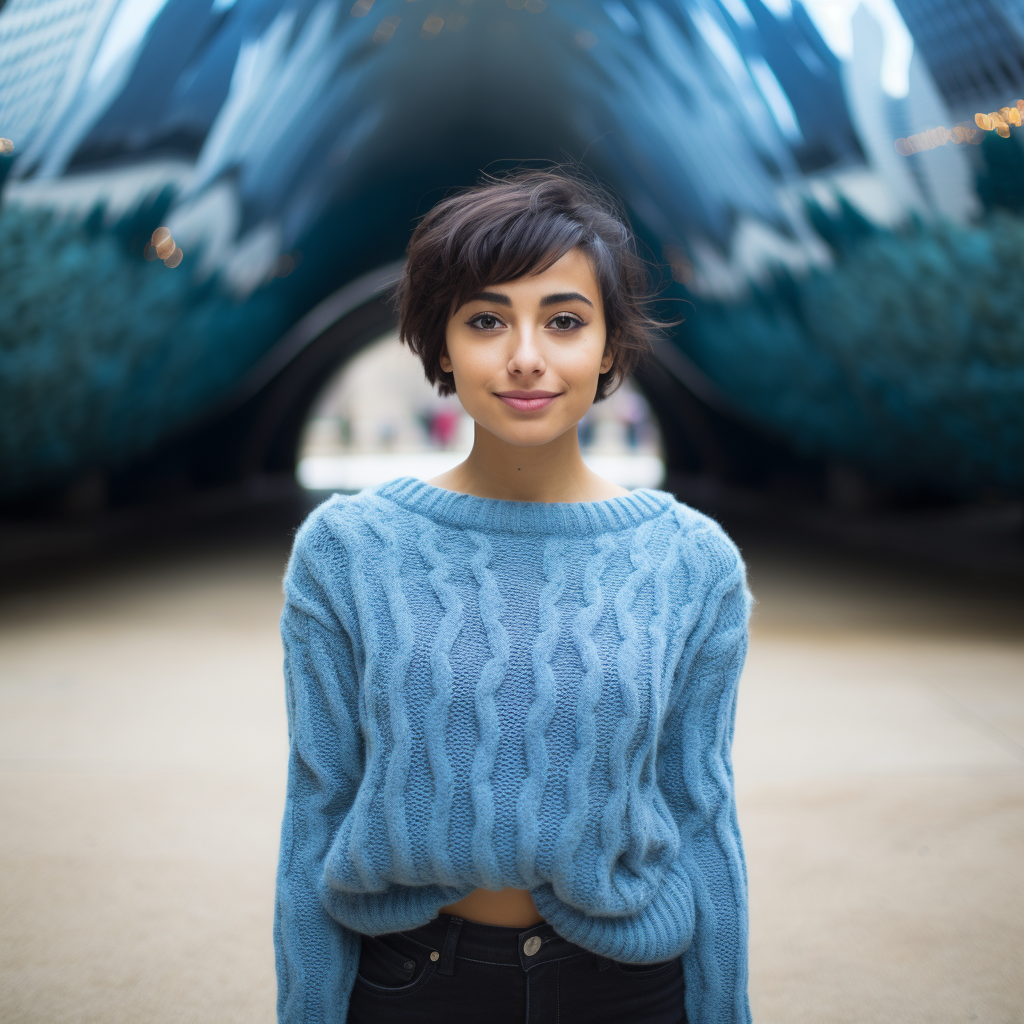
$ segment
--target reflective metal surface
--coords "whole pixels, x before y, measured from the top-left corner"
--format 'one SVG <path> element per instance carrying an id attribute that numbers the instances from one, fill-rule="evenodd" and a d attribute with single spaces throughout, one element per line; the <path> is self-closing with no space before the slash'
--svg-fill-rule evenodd
<path id="1" fill-rule="evenodd" d="M 9 0 L 0 10 L 0 133 L 6 139 L 0 217 L 0 486 L 4 500 L 72 484 L 91 473 L 117 474 L 206 417 L 226 417 L 247 374 L 309 312 L 353 280 L 400 259 L 412 222 L 448 189 L 525 160 L 581 160 L 622 195 L 639 234 L 665 272 L 667 310 L 687 316 L 669 344 L 725 398 L 737 419 L 802 455 L 891 491 L 936 495 L 1020 494 L 1024 486 L 1024 343 L 1017 312 L 1024 297 L 1023 149 L 1013 112 L 1024 91 L 1024 9 L 1019 0 L 806 0 L 548 0 L 454 0 L 431 7 L 385 0 Z M 294 460 L 294 439 L 259 453 L 262 470 Z M 176 243 L 166 258 L 145 259 L 159 227 Z M 296 384 L 297 408 L 278 416 L 302 418 L 314 398 Z M 682 421 L 662 427 L 686 435 Z"/>

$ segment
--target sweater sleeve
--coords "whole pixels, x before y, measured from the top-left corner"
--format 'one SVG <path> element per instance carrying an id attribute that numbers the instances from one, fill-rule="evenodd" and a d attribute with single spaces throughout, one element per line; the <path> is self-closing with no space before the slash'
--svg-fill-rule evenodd
<path id="1" fill-rule="evenodd" d="M 359 725 L 357 670 L 351 640 L 333 612 L 326 591 L 319 586 L 300 547 L 304 539 L 300 533 L 285 580 L 286 602 L 281 622 L 289 735 L 288 783 L 277 878 L 274 933 L 278 986 L 278 1017 L 280 1024 L 344 1024 L 359 959 L 362 938 L 327 914 L 321 896 L 325 862 L 331 842 L 354 799 L 362 773 L 363 746 Z"/>
<path id="2" fill-rule="evenodd" d="M 693 942 L 683 955 L 687 1024 L 750 1024 L 747 990 L 747 893 L 746 872 L 736 812 L 731 754 L 738 682 L 746 656 L 750 602 L 742 560 L 732 543 L 718 533 L 721 543 L 713 544 L 718 572 L 703 601 L 675 672 L 672 703 L 662 739 L 664 745 L 659 770 L 661 788 L 680 832 L 682 865 L 692 882 L 695 917 Z"/>

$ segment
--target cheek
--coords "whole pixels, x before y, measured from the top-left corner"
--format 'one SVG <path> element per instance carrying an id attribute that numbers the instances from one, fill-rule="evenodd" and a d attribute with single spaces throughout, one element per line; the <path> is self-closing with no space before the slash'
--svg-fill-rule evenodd
<path id="1" fill-rule="evenodd" d="M 456 373 L 461 375 L 465 361 L 465 347 L 457 327 L 449 325 L 445 335 L 444 353 L 447 357 L 448 365 L 448 372 Z"/>
<path id="2" fill-rule="evenodd" d="M 587 343 L 567 352 L 564 362 L 565 372 L 583 380 L 588 380 L 602 372 L 601 364 L 604 357 L 605 345 L 603 336 L 588 338 Z"/>
<path id="3" fill-rule="evenodd" d="M 451 359 L 453 372 L 464 382 L 468 383 L 485 378 L 490 372 L 490 363 L 494 360 L 488 360 L 486 351 L 479 346 L 460 345 L 458 339 L 454 339 L 454 346 L 449 348 L 449 358 Z"/>

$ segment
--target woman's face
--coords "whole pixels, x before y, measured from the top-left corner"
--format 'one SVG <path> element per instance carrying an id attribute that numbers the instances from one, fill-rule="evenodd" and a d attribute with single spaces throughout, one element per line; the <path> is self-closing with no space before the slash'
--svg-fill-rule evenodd
<path id="1" fill-rule="evenodd" d="M 612 368 L 613 354 L 607 340 L 600 287 L 589 259 L 580 249 L 572 249 L 542 273 L 487 287 L 455 311 L 446 328 L 446 348 L 439 361 L 443 370 L 453 373 L 458 399 L 477 424 L 511 445 L 533 446 L 546 444 L 577 425 L 594 401 L 599 375 Z"/>

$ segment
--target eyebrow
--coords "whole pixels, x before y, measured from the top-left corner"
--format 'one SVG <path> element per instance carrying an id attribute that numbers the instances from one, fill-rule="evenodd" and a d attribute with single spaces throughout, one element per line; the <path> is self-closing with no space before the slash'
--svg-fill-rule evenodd
<path id="1" fill-rule="evenodd" d="M 585 296 L 578 292 L 567 292 L 548 295 L 539 302 L 541 306 L 557 305 L 566 302 L 576 300 L 582 301 L 593 308 L 593 303 Z M 491 291 L 485 291 L 473 294 L 468 301 L 485 301 L 509 307 L 513 306 L 511 299 L 505 294 Z"/>
<path id="2" fill-rule="evenodd" d="M 487 291 L 483 291 L 475 294 L 469 298 L 468 302 L 477 301 L 484 301 L 506 306 L 511 307 L 512 303 L 511 299 L 506 295 L 501 293 Z"/>
<path id="3" fill-rule="evenodd" d="M 540 306 L 556 305 L 571 301 L 577 300 L 582 301 L 593 308 L 593 303 L 581 293 L 577 292 L 566 292 L 547 296 L 541 300 Z"/>

